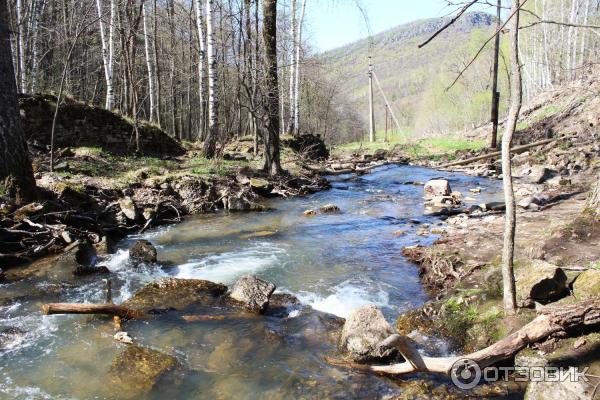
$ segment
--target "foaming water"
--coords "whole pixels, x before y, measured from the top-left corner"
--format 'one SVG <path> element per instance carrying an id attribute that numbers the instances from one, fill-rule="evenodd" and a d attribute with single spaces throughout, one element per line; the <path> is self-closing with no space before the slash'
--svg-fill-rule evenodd
<path id="1" fill-rule="evenodd" d="M 110 270 L 115 304 L 126 300 L 146 284 L 162 277 L 203 279 L 230 285 L 243 275 L 252 274 L 277 284 L 278 291 L 296 295 L 302 304 L 289 308 L 287 318 L 277 319 L 270 317 L 189 324 L 170 318 L 128 322 L 125 328 L 138 344 L 178 357 L 183 369 L 176 379 L 163 379 L 151 392 L 131 397 L 106 384 L 113 360 L 125 347 L 113 340 L 114 331 L 108 320 L 83 316 L 41 316 L 40 305 L 47 302 L 105 302 L 103 276 L 95 276 L 76 279 L 64 271 L 32 277 L 10 285 L 0 285 L 0 331 L 8 329 L 18 333 L 0 342 L 0 398 L 32 399 L 195 398 L 274 398 L 359 397 L 378 398 L 394 396 L 401 389 L 391 381 L 349 372 L 323 363 L 322 355 L 336 351 L 336 343 L 324 328 L 328 319 L 320 313 L 311 314 L 306 307 L 343 317 L 364 304 L 377 304 L 392 325 L 397 314 L 428 300 L 420 284 L 417 268 L 401 256 L 402 246 L 430 243 L 433 239 L 415 235 L 422 223 L 437 224 L 440 219 L 423 216 L 422 187 L 407 183 L 445 176 L 454 189 L 465 193 L 472 187 L 482 187 L 481 202 L 499 199 L 500 182 L 437 172 L 420 167 L 383 167 L 363 177 L 348 175 L 331 178 L 333 189 L 302 198 L 269 201 L 270 212 L 204 215 L 189 219 L 180 224 L 156 229 L 123 241 L 118 251 L 101 262 Z M 159 260 L 155 265 L 132 266 L 128 261 L 130 244 L 140 238 L 148 239 L 158 248 Z M 341 213 L 304 217 L 303 211 L 316 208 L 332 202 L 341 208 Z"/>

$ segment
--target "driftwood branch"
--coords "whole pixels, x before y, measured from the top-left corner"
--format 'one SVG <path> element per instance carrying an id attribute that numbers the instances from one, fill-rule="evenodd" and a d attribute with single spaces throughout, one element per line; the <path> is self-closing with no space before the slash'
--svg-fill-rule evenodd
<path id="1" fill-rule="evenodd" d="M 501 151 L 495 152 L 479 156 L 446 164 L 437 167 L 435 168 L 441 169 L 468 164 L 478 161 L 499 157 L 501 156 Z M 550 139 L 547 139 L 525 145 L 517 146 L 511 149 L 511 153 L 517 153 L 522 152 L 531 148 L 537 147 L 551 143 L 560 140 L 565 139 L 571 136 L 562 136 L 562 137 Z"/>
<path id="2" fill-rule="evenodd" d="M 519 330 L 490 346 L 476 352 L 461 356 L 449 357 L 427 357 L 420 354 L 411 339 L 395 334 L 380 343 L 379 347 L 388 348 L 396 348 L 407 361 L 391 365 L 375 366 L 363 365 L 345 362 L 340 360 L 326 359 L 331 364 L 358 369 L 379 374 L 399 375 L 420 372 L 424 372 L 450 375 L 457 362 L 467 359 L 476 363 L 482 369 L 496 364 L 501 361 L 508 359 L 527 346 L 537 343 L 557 334 L 600 324 L 600 300 L 596 299 L 571 306 L 558 308 L 550 307 L 544 307 L 538 311 L 540 315 Z"/>
<path id="3" fill-rule="evenodd" d="M 94 304 L 72 303 L 49 303 L 42 306 L 45 315 L 66 314 L 95 314 L 115 316 L 125 319 L 143 319 L 147 317 L 145 313 L 122 306 L 111 304 Z"/>

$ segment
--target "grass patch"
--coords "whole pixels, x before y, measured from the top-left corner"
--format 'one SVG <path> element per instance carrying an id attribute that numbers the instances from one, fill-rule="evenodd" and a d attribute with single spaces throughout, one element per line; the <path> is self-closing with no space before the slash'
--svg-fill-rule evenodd
<path id="1" fill-rule="evenodd" d="M 354 142 L 336 146 L 332 153 L 338 155 L 362 151 L 372 152 L 378 149 L 391 150 L 398 145 L 404 153 L 413 158 L 427 158 L 436 159 L 444 157 L 452 159 L 454 154 L 458 151 L 478 151 L 482 149 L 486 146 L 485 140 L 469 140 L 453 136 L 425 138 L 419 140 L 407 141 L 405 135 L 398 135 L 391 138 L 386 142 Z"/>

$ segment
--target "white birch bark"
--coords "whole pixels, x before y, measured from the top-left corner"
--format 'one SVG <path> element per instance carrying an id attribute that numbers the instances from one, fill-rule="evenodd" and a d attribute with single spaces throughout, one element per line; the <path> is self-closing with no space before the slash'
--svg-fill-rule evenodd
<path id="1" fill-rule="evenodd" d="M 301 66 L 300 61 L 301 59 L 300 54 L 302 42 L 302 31 L 306 8 L 307 0 L 303 0 L 300 18 L 297 27 L 296 48 L 295 63 L 296 61 L 295 75 L 294 102 L 294 107 L 293 105 L 294 113 L 294 135 L 297 136 L 299 135 L 299 116 L 300 112 L 299 108 L 300 92 L 300 70 Z"/>
<path id="2" fill-rule="evenodd" d="M 294 121 L 295 109 L 294 110 L 295 102 L 294 103 L 295 95 L 295 83 L 296 75 L 295 71 L 297 66 L 296 50 L 297 44 L 297 25 L 298 21 L 297 16 L 297 0 L 291 0 L 291 28 L 290 35 L 292 42 L 289 72 L 289 122 L 286 128 L 285 123 L 282 125 L 283 130 L 287 130 L 291 134 L 295 129 L 293 122 Z M 281 106 L 283 109 L 283 101 Z M 283 118 L 282 121 L 285 121 Z"/>
<path id="3" fill-rule="evenodd" d="M 113 104 L 113 86 L 112 63 L 112 56 L 113 48 L 111 47 L 112 41 L 110 37 L 107 40 L 105 25 L 103 18 L 102 4 L 101 0 L 96 0 L 101 41 L 103 64 L 105 73 L 106 91 L 106 97 L 105 108 L 111 111 Z M 111 0 L 111 17 L 109 30 L 113 31 L 114 20 L 113 17 L 113 4 L 114 0 Z"/>
<path id="4" fill-rule="evenodd" d="M 215 51 L 216 45 L 213 16 L 213 10 L 214 0 L 206 0 L 206 19 L 207 41 L 208 84 L 208 132 L 204 147 L 204 154 L 207 158 L 211 158 L 215 156 L 216 148 L 216 143 L 218 131 L 218 85 L 217 63 Z"/>
<path id="5" fill-rule="evenodd" d="M 18 34 L 18 54 L 19 78 L 18 80 L 19 84 L 19 88 L 21 92 L 25 92 L 27 88 L 26 79 L 26 66 L 25 59 L 26 55 L 24 27 L 23 8 L 22 0 L 16 0 L 16 19 Z"/>
<path id="6" fill-rule="evenodd" d="M 199 91 L 200 114 L 200 118 L 198 140 L 204 137 L 205 118 L 204 115 L 205 107 L 204 68 L 206 60 L 206 49 L 203 26 L 201 0 L 195 0 L 196 23 L 199 45 L 198 79 Z"/>
<path id="7" fill-rule="evenodd" d="M 154 87 L 154 69 L 152 65 L 152 61 L 150 55 L 150 45 L 147 24 L 146 6 L 145 1 L 142 5 L 142 16 L 145 50 L 146 62 L 148 74 L 149 104 L 150 102 L 150 116 L 149 118 L 152 123 L 155 119 L 156 113 L 156 108 L 155 101 L 156 95 Z"/>

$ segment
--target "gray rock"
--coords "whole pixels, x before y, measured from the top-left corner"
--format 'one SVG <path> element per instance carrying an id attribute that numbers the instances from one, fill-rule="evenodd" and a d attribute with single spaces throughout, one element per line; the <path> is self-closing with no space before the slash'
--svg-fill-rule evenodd
<path id="1" fill-rule="evenodd" d="M 126 217 L 131 220 L 136 220 L 138 216 L 138 214 L 135 203 L 131 197 L 126 197 L 119 199 L 119 205 L 121 210 Z"/>
<path id="2" fill-rule="evenodd" d="M 337 206 L 333 204 L 328 204 L 321 207 L 320 210 L 323 213 L 331 213 L 340 212 L 340 208 Z"/>
<path id="3" fill-rule="evenodd" d="M 588 383 L 581 380 L 572 383 L 569 379 L 563 382 L 529 382 L 524 399 L 527 400 L 563 400 L 567 399 L 572 400 L 587 400 L 591 399 L 592 394 L 594 387 Z"/>
<path id="4" fill-rule="evenodd" d="M 529 174 L 524 178 L 528 183 L 535 184 L 539 184 L 543 183 L 554 176 L 555 172 L 543 166 L 533 166 Z"/>
<path id="5" fill-rule="evenodd" d="M 133 261 L 138 262 L 151 263 L 155 263 L 157 260 L 157 250 L 149 241 L 145 240 L 137 240 L 130 249 L 129 254 L 129 258 Z"/>
<path id="6" fill-rule="evenodd" d="M 341 350 L 347 353 L 355 362 L 365 362 L 389 357 L 393 355 L 393 351 L 389 350 L 383 352 L 376 346 L 395 332 L 386 320 L 380 310 L 374 305 L 366 305 L 352 312 L 345 322 L 342 332 L 340 342 Z"/>
<path id="7" fill-rule="evenodd" d="M 431 180 L 426 183 L 424 187 L 424 198 L 429 199 L 436 197 L 440 197 L 450 196 L 452 192 L 449 182 L 447 180 L 439 179 Z"/>
<path id="8" fill-rule="evenodd" d="M 260 279 L 253 276 L 248 275 L 240 278 L 233 287 L 229 296 L 232 299 L 242 304 L 244 308 L 254 312 L 262 313 L 266 308 L 269 302 L 270 297 L 276 289 L 275 285 L 269 282 Z"/>

